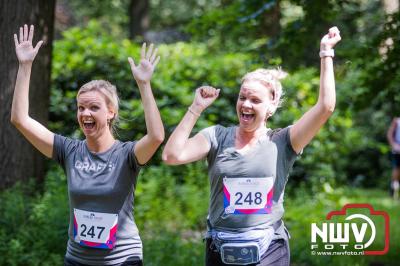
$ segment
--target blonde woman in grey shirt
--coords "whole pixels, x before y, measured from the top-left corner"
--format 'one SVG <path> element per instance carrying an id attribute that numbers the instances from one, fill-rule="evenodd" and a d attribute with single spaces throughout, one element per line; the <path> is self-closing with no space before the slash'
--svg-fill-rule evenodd
<path id="1" fill-rule="evenodd" d="M 292 125 L 285 128 L 272 130 L 267 128 L 268 118 L 273 115 L 279 105 L 282 92 L 280 80 L 286 74 L 279 70 L 260 69 L 246 74 L 243 78 L 236 106 L 239 124 L 228 128 L 218 125 L 204 129 L 191 138 L 190 134 L 197 120 L 203 111 L 218 98 L 220 90 L 207 86 L 198 88 L 195 93 L 194 101 L 183 118 L 170 137 L 163 151 L 163 160 L 168 164 L 175 165 L 184 164 L 207 158 L 211 192 L 208 219 L 208 231 L 206 237 L 206 265 L 289 265 L 290 255 L 288 244 L 288 237 L 281 219 L 284 213 L 283 202 L 284 189 L 289 171 L 298 155 L 317 133 L 331 115 L 335 106 L 335 84 L 333 66 L 333 48 L 341 39 L 339 29 L 333 26 L 322 39 L 320 45 L 321 69 L 319 97 L 316 104 Z"/>
<path id="2" fill-rule="evenodd" d="M 83 85 L 77 93 L 77 120 L 85 136 L 85 140 L 74 140 L 53 133 L 29 115 L 29 82 L 33 60 L 43 42 L 41 40 L 35 47 L 31 46 L 35 27 L 24 25 L 14 37 L 16 52 L 19 64 L 11 112 L 11 121 L 30 143 L 47 157 L 55 159 L 63 168 L 67 176 L 70 211 L 69 237 L 64 265 L 142 265 L 142 245 L 133 216 L 134 192 L 140 167 L 150 159 L 164 139 L 164 130 L 160 115 L 151 89 L 150 82 L 154 69 L 158 62 L 157 49 L 153 50 L 153 44 L 148 49 L 143 45 L 141 53 L 141 60 L 137 66 L 132 58 L 128 58 L 133 76 L 138 84 L 143 106 L 147 130 L 147 134 L 137 141 L 121 142 L 115 139 L 113 132 L 113 126 L 118 117 L 118 98 L 115 86 L 105 80 L 94 80 Z"/>

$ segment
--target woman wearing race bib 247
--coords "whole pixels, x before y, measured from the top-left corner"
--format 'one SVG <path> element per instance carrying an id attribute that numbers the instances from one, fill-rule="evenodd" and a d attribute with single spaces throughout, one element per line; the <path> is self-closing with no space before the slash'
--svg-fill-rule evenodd
<path id="1" fill-rule="evenodd" d="M 141 167 L 150 159 L 164 139 L 164 129 L 151 89 L 150 82 L 154 69 L 158 62 L 157 49 L 153 50 L 153 44 L 146 50 L 145 43 L 142 48 L 140 64 L 135 65 L 132 58 L 128 58 L 133 75 L 138 85 L 143 105 L 147 130 L 147 134 L 138 141 L 121 142 L 113 137 L 113 127 L 118 118 L 118 98 L 115 86 L 104 80 L 93 80 L 83 85 L 77 93 L 77 118 L 79 125 L 85 136 L 85 140 L 81 141 L 55 134 L 29 116 L 29 83 L 33 61 L 43 41 L 38 42 L 36 46 L 31 46 L 35 27 L 24 25 L 14 37 L 16 52 L 19 64 L 11 112 L 11 121 L 32 145 L 46 156 L 55 160 L 62 166 L 67 176 L 70 212 L 69 237 L 64 265 L 142 265 L 142 244 L 133 216 L 134 194 L 137 176 Z"/>
<path id="2" fill-rule="evenodd" d="M 163 159 L 167 164 L 174 165 L 184 164 L 207 158 L 210 187 L 210 201 L 207 221 L 206 248 L 206 265 L 289 265 L 290 261 L 288 235 L 281 219 L 284 213 L 283 202 L 284 189 L 288 178 L 289 171 L 298 155 L 317 133 L 331 115 L 335 106 L 335 84 L 333 67 L 334 47 L 341 39 L 338 27 L 332 27 L 322 39 L 320 45 L 321 66 L 319 95 L 317 103 L 292 125 L 282 129 L 269 129 L 266 125 L 268 118 L 274 114 L 279 105 L 282 89 L 280 81 L 286 74 L 279 69 L 259 69 L 244 75 L 236 105 L 236 110 L 239 122 L 238 126 L 225 127 L 218 125 L 203 129 L 191 138 L 190 134 L 199 116 L 219 96 L 220 90 L 209 86 L 204 86 L 197 89 L 192 104 L 170 137 L 163 151 Z"/>

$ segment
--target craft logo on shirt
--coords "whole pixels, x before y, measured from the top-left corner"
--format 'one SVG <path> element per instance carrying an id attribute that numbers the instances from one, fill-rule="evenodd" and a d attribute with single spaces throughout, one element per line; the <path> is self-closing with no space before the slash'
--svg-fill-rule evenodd
<path id="1" fill-rule="evenodd" d="M 311 244 L 310 246 L 312 255 L 383 255 L 387 253 L 389 249 L 389 215 L 383 211 L 377 211 L 369 204 L 346 204 L 341 210 L 329 212 L 326 218 L 327 221 L 322 223 L 311 223 Z"/>
<path id="2" fill-rule="evenodd" d="M 106 164 L 99 162 L 97 162 L 89 161 L 86 157 L 83 162 L 79 160 L 75 161 L 75 166 L 74 164 L 75 169 L 89 173 L 95 173 L 99 172 L 103 170 L 107 167 L 111 170 L 115 167 L 115 164 L 111 163 Z"/>

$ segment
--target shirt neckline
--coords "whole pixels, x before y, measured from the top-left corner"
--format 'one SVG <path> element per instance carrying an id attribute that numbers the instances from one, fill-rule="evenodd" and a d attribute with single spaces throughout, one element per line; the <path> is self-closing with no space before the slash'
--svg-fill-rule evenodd
<path id="1" fill-rule="evenodd" d="M 266 128 L 267 130 L 264 135 L 260 136 L 257 140 L 255 144 L 253 144 L 253 146 L 249 148 L 244 152 L 239 152 L 241 151 L 237 149 L 235 143 L 236 133 L 238 126 L 234 125 L 236 126 L 231 127 L 230 138 L 230 146 L 232 147 L 234 152 L 239 155 L 244 156 L 248 155 L 252 153 L 258 149 L 260 144 L 268 134 L 269 133 L 271 129 L 270 128 Z"/>
<path id="2" fill-rule="evenodd" d="M 114 148 L 119 142 L 116 138 L 114 142 L 114 143 L 106 150 L 102 152 L 94 152 L 90 150 L 87 144 L 87 140 L 85 139 L 84 141 L 85 147 L 89 154 L 99 156 L 106 154 L 113 150 Z"/>

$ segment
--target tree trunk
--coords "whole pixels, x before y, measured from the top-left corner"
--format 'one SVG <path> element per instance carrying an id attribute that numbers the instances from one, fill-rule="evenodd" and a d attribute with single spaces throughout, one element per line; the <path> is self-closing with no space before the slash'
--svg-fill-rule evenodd
<path id="1" fill-rule="evenodd" d="M 25 24 L 35 26 L 34 47 L 40 39 L 44 40 L 44 44 L 41 48 L 33 64 L 30 86 L 30 114 L 33 118 L 46 126 L 48 118 L 48 112 L 50 81 L 52 46 L 55 0 L 4 0 L 0 2 L 0 63 L 0 155 L 0 189 L 8 187 L 18 181 L 23 182 L 31 178 L 42 181 L 45 173 L 45 157 L 38 152 L 34 148 L 15 128 L 10 122 L 10 117 L 11 107 L 18 65 L 13 37 L 13 34 L 19 32 L 19 27 Z"/>
<path id="2" fill-rule="evenodd" d="M 129 8 L 130 26 L 129 24 L 130 39 L 134 39 L 137 36 L 143 36 L 144 34 L 147 30 L 149 26 L 149 0 L 131 0 Z"/>
<path id="3" fill-rule="evenodd" d="M 273 37 L 277 37 L 279 34 L 281 29 L 280 26 L 281 13 L 280 10 L 280 2 L 281 1 L 277 0 L 273 6 L 266 12 L 263 12 L 263 14 L 261 26 L 262 26 L 261 30 L 264 36 Z"/>

